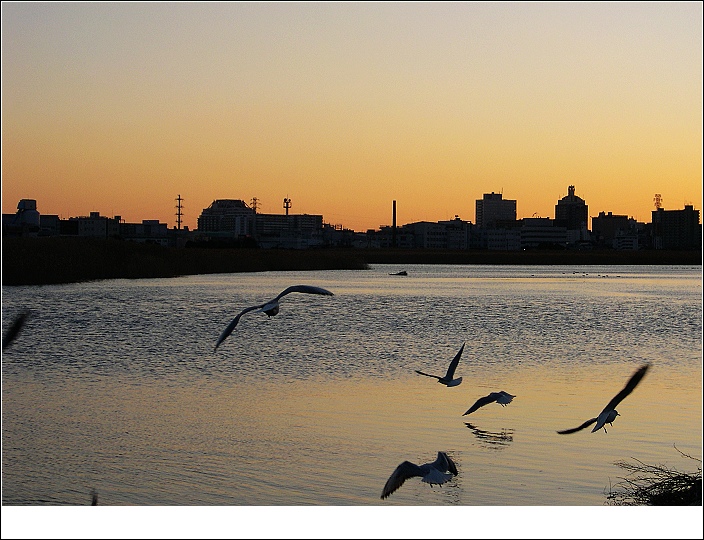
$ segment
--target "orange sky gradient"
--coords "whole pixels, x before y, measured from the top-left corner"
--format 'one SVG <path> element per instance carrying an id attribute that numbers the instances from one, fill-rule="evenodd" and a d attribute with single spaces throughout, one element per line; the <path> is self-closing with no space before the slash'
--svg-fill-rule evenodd
<path id="1" fill-rule="evenodd" d="M 325 222 L 361 231 L 391 224 L 392 199 L 397 201 L 397 223 L 454 218 L 475 221 L 475 201 L 491 191 L 517 201 L 518 217 L 554 217 L 554 206 L 572 184 L 588 205 L 590 217 L 608 210 L 650 223 L 654 194 L 660 193 L 665 209 L 702 208 L 702 2 L 595 3 L 2 3 L 2 212 L 15 213 L 19 199 L 36 199 L 39 212 L 67 218 L 97 212 L 135 222 L 150 218 L 176 226 L 176 196 L 184 198 L 184 225 L 195 230 L 199 213 L 216 199 L 258 199 L 260 213 L 283 213 L 283 197 L 292 199 L 291 213 L 322 214 Z"/>

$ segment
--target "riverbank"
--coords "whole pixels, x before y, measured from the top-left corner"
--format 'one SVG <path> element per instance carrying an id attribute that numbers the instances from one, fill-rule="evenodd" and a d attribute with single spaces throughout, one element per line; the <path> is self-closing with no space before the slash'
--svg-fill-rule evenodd
<path id="1" fill-rule="evenodd" d="M 462 251 L 436 250 L 362 250 L 365 262 L 369 264 L 468 264 L 493 265 L 667 265 L 702 265 L 702 251 L 675 251 L 653 250 L 632 251 L 602 250 L 538 250 L 516 251 L 463 250 Z"/>
<path id="2" fill-rule="evenodd" d="M 41 285 L 123 278 L 127 279 L 169 277 L 198 274 L 296 270 L 333 270 L 366 269 L 371 264 L 449 264 L 534 265 L 702 265 L 701 251 L 624 251 L 604 250 L 600 251 L 540 250 L 515 252 L 474 250 L 465 251 L 443 250 L 354 249 L 281 250 L 243 249 L 166 248 L 158 245 L 137 243 L 111 239 L 77 238 L 62 237 L 58 238 L 3 238 L 2 243 L 2 285 Z"/>
<path id="3" fill-rule="evenodd" d="M 326 251 L 238 249 L 168 248 L 153 244 L 146 244 L 110 239 L 74 238 L 63 237 L 59 238 L 5 238 L 2 243 L 2 285 L 36 285 L 55 284 L 119 278 L 153 278 L 200 274 L 292 270 L 365 269 L 367 265 L 362 257 L 354 251 Z"/>

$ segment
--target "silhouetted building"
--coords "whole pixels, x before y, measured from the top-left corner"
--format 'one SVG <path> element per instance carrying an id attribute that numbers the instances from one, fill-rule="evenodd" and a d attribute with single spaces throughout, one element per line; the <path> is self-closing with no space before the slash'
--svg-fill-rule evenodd
<path id="1" fill-rule="evenodd" d="M 203 210 L 198 220 L 198 232 L 200 237 L 232 242 L 234 240 L 254 242 L 259 246 L 265 248 L 284 248 L 299 249 L 323 245 L 323 215 L 295 214 L 267 214 L 257 213 L 242 200 L 222 199 L 213 202 L 208 208 Z"/>
<path id="2" fill-rule="evenodd" d="M 150 243 L 168 246 L 172 244 L 171 240 L 168 235 L 168 225 L 165 223 L 161 223 L 157 220 L 142 220 L 142 223 L 120 223 L 120 235 L 123 239 L 140 243 Z"/>
<path id="3" fill-rule="evenodd" d="M 303 249 L 323 245 L 323 215 L 295 214 L 255 214 L 255 238 L 258 245 L 264 248 L 274 248 Z"/>
<path id="4" fill-rule="evenodd" d="M 58 215 L 40 215 L 40 229 L 39 236 L 59 236 L 61 228 L 60 225 L 61 221 Z"/>
<path id="5" fill-rule="evenodd" d="M 583 199 L 575 195 L 575 186 L 571 185 L 568 188 L 568 195 L 560 199 L 555 207 L 555 220 L 563 222 L 563 225 L 569 230 L 577 230 L 588 226 L 588 207 Z"/>
<path id="6" fill-rule="evenodd" d="M 445 228 L 446 245 L 446 249 L 463 250 L 470 249 L 472 233 L 474 227 L 471 222 L 462 220 L 456 214 L 455 219 L 437 222 Z"/>
<path id="7" fill-rule="evenodd" d="M 490 228 L 495 227 L 498 221 L 515 221 L 517 216 L 516 209 L 516 200 L 504 200 L 501 193 L 497 194 L 493 192 L 489 194 L 483 194 L 483 198 L 476 201 L 476 226 L 480 228 Z"/>
<path id="8" fill-rule="evenodd" d="M 568 242 L 567 229 L 563 226 L 559 225 L 557 221 L 549 218 L 523 218 L 521 221 L 520 233 L 521 249 L 564 248 Z"/>
<path id="9" fill-rule="evenodd" d="M 37 236 L 40 230 L 40 215 L 37 209 L 36 200 L 30 199 L 21 199 L 18 204 L 16 214 L 3 214 L 2 218 L 3 236 Z"/>
<path id="10" fill-rule="evenodd" d="M 394 246 L 403 249 L 443 249 L 462 250 L 469 249 L 473 226 L 470 222 L 462 220 L 457 216 L 451 220 L 432 222 L 423 221 L 406 224 L 400 227 L 381 226 L 379 231 L 366 231 L 369 242 L 368 247 L 390 248 Z"/>
<path id="11" fill-rule="evenodd" d="M 59 223 L 59 234 L 62 236 L 78 236 L 78 221 L 68 219 L 64 220 L 62 219 Z"/>
<path id="12" fill-rule="evenodd" d="M 659 208 L 652 212 L 653 236 L 653 248 L 658 249 L 701 249 L 702 238 L 701 234 L 702 230 L 699 224 L 699 210 L 694 210 L 693 205 L 685 205 L 684 210 L 666 210 Z"/>
<path id="13" fill-rule="evenodd" d="M 616 250 L 636 250 L 640 249 L 639 237 L 636 231 L 619 231 L 612 240 L 611 246 Z"/>
<path id="14" fill-rule="evenodd" d="M 567 232 L 565 227 L 558 225 L 556 221 L 549 218 L 524 218 L 512 222 L 506 221 L 497 223 L 497 227 L 488 229 L 485 233 L 486 249 L 496 251 L 513 251 L 529 249 L 564 249 L 567 243 Z"/>
<path id="15" fill-rule="evenodd" d="M 304 232 L 314 232 L 321 231 L 323 226 L 323 219 L 322 215 L 297 214 L 255 214 L 257 236 L 264 236 L 279 235 L 297 231 Z"/>
<path id="16" fill-rule="evenodd" d="M 361 236 L 362 246 L 360 247 L 364 247 L 364 233 L 357 233 L 353 230 L 344 228 L 341 224 L 331 225 L 333 224 L 323 223 L 322 230 L 322 237 L 324 246 L 339 247 L 355 247 L 358 236 Z"/>
<path id="17" fill-rule="evenodd" d="M 413 233 L 409 230 L 407 226 L 395 227 L 387 225 L 382 225 L 378 231 L 367 231 L 368 243 L 368 247 L 375 248 L 388 248 L 413 249 L 415 240 Z"/>
<path id="18" fill-rule="evenodd" d="M 640 245 L 636 220 L 625 215 L 614 215 L 610 212 L 606 213 L 602 211 L 598 216 L 592 218 L 592 239 L 595 244 L 602 247 L 624 250 L 626 249 L 631 250 L 639 249 Z"/>
<path id="19" fill-rule="evenodd" d="M 105 238 L 118 237 L 120 232 L 119 228 L 121 217 L 117 216 L 110 218 L 100 215 L 99 212 L 90 212 L 89 216 L 70 217 L 68 222 L 73 222 L 77 224 L 77 235 L 84 237 L 94 237 Z"/>
<path id="20" fill-rule="evenodd" d="M 224 199 L 214 200 L 209 207 L 203 210 L 197 221 L 197 228 L 200 233 L 224 233 L 228 236 L 237 238 L 238 237 L 253 235 L 254 218 L 255 211 L 251 208 L 242 200 Z"/>
<path id="21" fill-rule="evenodd" d="M 575 186 L 571 185 L 568 188 L 568 195 L 559 200 L 555 208 L 555 220 L 557 225 L 565 227 L 567 231 L 567 242 L 572 244 L 589 240 L 588 221 L 588 207 L 583 199 L 575 195 Z"/>
<path id="22" fill-rule="evenodd" d="M 496 251 L 517 251 L 521 249 L 521 232 L 517 220 L 514 226 L 510 227 L 506 226 L 497 228 L 484 229 L 484 234 L 483 239 L 485 243 L 482 247 L 489 250 Z"/>

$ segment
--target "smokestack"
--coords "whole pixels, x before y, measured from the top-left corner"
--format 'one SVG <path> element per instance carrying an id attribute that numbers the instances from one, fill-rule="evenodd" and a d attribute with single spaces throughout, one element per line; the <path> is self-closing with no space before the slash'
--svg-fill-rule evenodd
<path id="1" fill-rule="evenodd" d="M 393 200 L 392 226 L 392 247 L 396 248 L 396 200 Z"/>

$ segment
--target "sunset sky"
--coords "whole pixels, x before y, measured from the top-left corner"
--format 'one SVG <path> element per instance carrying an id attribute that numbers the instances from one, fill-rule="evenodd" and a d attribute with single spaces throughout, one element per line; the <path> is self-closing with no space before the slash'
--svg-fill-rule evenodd
<path id="1" fill-rule="evenodd" d="M 459 218 L 475 222 L 475 201 L 491 191 L 517 201 L 518 217 L 555 217 L 554 206 L 572 184 L 589 206 L 589 217 L 608 210 L 650 223 L 654 194 L 661 193 L 664 209 L 702 208 L 702 2 L 551 3 L 42 3 L 2 2 L 2 212 L 15 213 L 19 199 L 36 199 L 39 212 L 67 218 L 97 212 L 135 222 L 150 218 L 176 225 L 176 196 L 184 198 L 184 224 L 195 230 L 199 213 L 216 199 L 258 199 L 260 213 L 283 213 L 283 198 L 292 199 L 291 213 L 322 214 L 325 222 L 363 231 L 391 223 L 393 199 L 397 201 L 398 224 Z"/>

